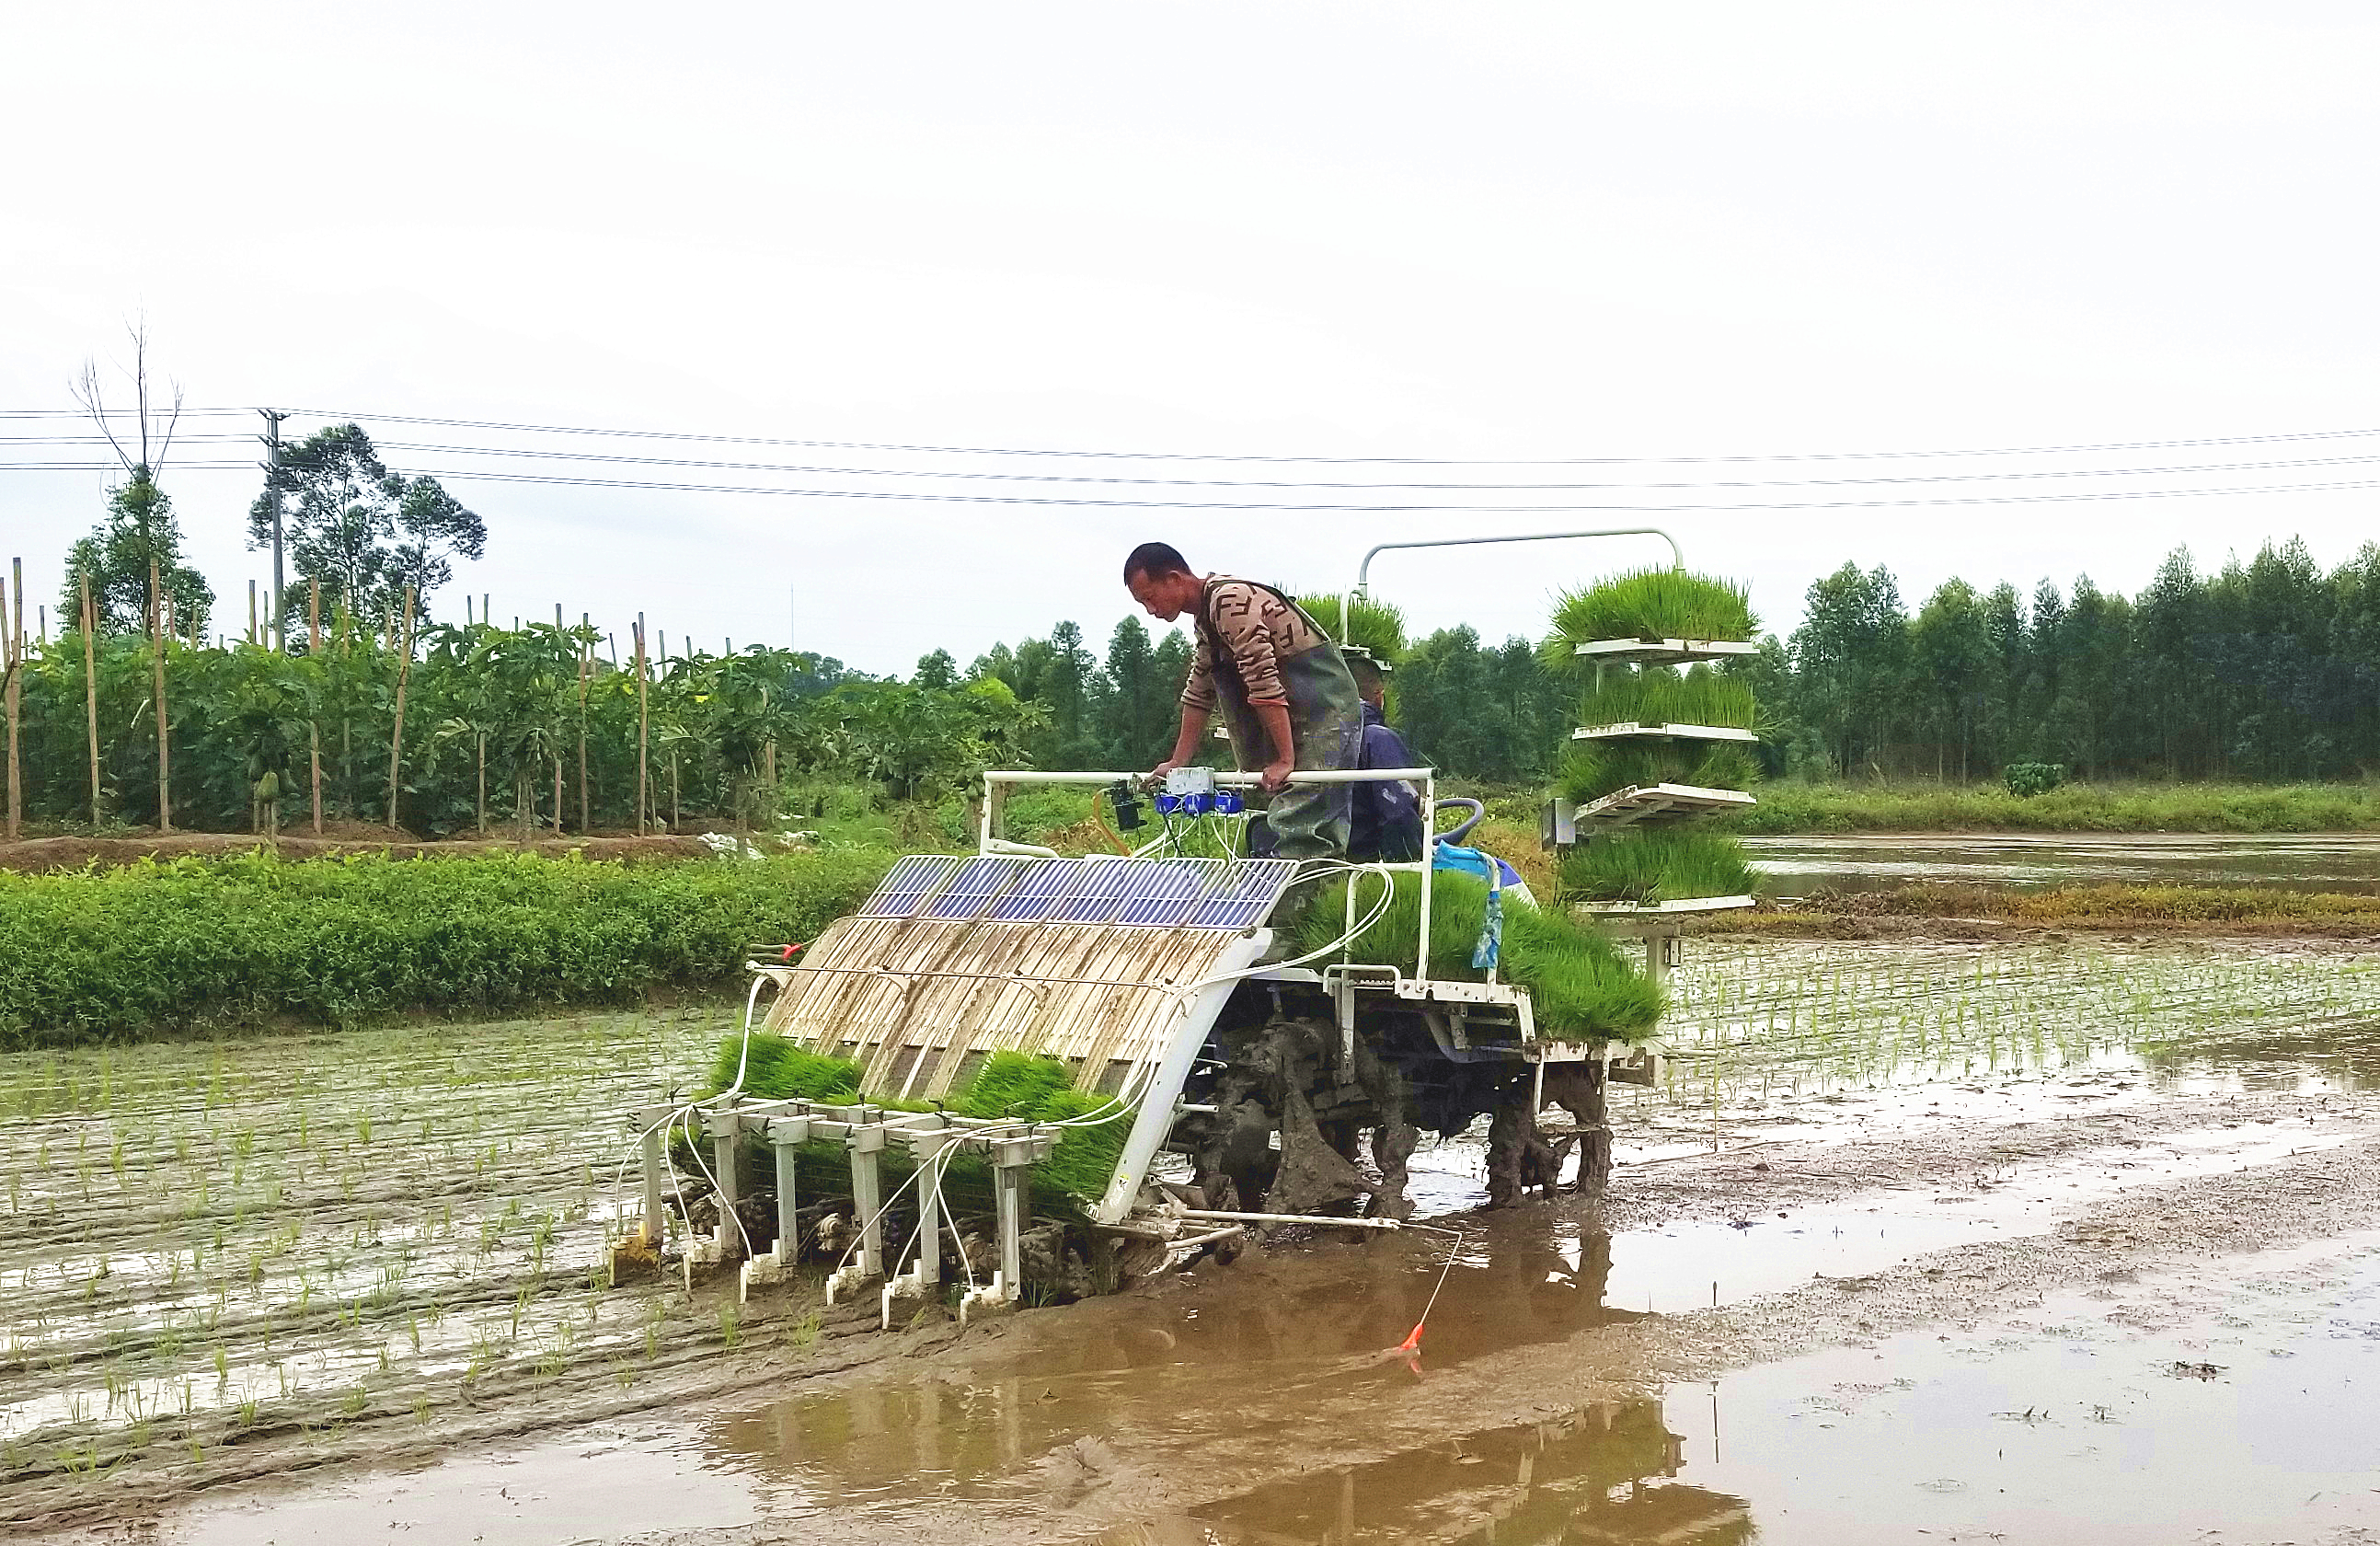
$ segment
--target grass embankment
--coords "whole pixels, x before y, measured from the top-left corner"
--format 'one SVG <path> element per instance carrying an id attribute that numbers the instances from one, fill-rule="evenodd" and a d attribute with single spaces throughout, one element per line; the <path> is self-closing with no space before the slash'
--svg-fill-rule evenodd
<path id="1" fill-rule="evenodd" d="M 407 1012 L 477 1013 L 524 1005 L 621 1001 L 651 987 L 716 983 L 735 975 L 753 944 L 807 939 L 861 902 L 890 863 L 890 854 L 862 849 L 748 860 L 702 860 L 634 867 L 534 855 L 285 861 L 261 854 L 35 875 L 0 874 L 0 1048 L 160 1037 L 227 1025 L 295 1019 L 341 1025 Z"/>
<path id="2" fill-rule="evenodd" d="M 2197 784 L 2074 785 L 2030 797 L 2018 797 L 1997 786 L 1824 785 L 1778 782 L 1758 788 L 1758 807 L 1727 820 L 1738 832 L 1765 834 L 1865 832 L 2017 832 L 2251 834 L 2380 831 L 2380 783 L 2285 785 Z"/>
<path id="3" fill-rule="evenodd" d="M 1702 931 L 1815 935 L 1858 931 L 1877 925 L 1918 931 L 1953 920 L 1979 920 L 2022 927 L 2380 939 L 2380 895 L 2307 893 L 2259 887 L 2146 886 L 2114 884 L 2070 885 L 2034 891 L 1959 883 L 1927 883 L 1884 890 L 1858 892 L 1818 892 L 1787 906 L 1713 919 L 1698 926 Z"/>

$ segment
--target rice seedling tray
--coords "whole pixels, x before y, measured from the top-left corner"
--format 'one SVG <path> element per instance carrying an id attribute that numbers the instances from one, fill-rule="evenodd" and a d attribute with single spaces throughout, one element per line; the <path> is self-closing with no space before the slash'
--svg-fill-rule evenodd
<path id="1" fill-rule="evenodd" d="M 1606 724 L 1581 726 L 1572 732 L 1573 740 L 1597 740 L 1655 737 L 1756 743 L 1760 738 L 1754 731 L 1735 727 L 1670 723 L 1619 722 Z"/>
<path id="2" fill-rule="evenodd" d="M 1618 790 L 1580 809 L 1575 820 L 1607 828 L 1649 824 L 1749 808 L 1757 803 L 1753 796 L 1737 790 L 1705 787 L 1667 782 L 1655 785 L 1632 786 Z"/>
<path id="3" fill-rule="evenodd" d="M 1750 641 L 1670 638 L 1615 638 L 1575 642 L 1572 647 L 1573 654 L 1580 659 L 1610 663 L 1669 664 L 1755 655 L 1759 646 Z"/>
<path id="4" fill-rule="evenodd" d="M 1680 898 L 1655 903 L 1632 903 L 1621 901 L 1584 901 L 1574 904 L 1578 910 L 1602 918 L 1623 918 L 1700 913 L 1750 908 L 1756 905 L 1756 898 L 1748 895 L 1721 896 Z"/>

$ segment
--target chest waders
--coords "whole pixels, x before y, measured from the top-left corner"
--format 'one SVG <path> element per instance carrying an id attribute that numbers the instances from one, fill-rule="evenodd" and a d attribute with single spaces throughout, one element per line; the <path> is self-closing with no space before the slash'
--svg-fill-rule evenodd
<path id="1" fill-rule="evenodd" d="M 1255 585 L 1301 614 L 1323 643 L 1277 663 L 1287 698 L 1293 767 L 1298 771 L 1348 770 L 1358 766 L 1363 736 L 1362 700 L 1342 654 L 1325 631 L 1290 598 L 1269 586 Z M 1291 786 L 1269 797 L 1264 831 L 1251 829 L 1251 849 L 1291 858 L 1345 858 L 1351 829 L 1351 791 L 1345 785 Z M 1212 586 L 1203 593 L 1195 621 L 1209 658 L 1215 690 L 1240 771 L 1260 772 L 1269 759 L 1269 737 L 1250 704 L 1237 663 L 1212 625 Z"/>

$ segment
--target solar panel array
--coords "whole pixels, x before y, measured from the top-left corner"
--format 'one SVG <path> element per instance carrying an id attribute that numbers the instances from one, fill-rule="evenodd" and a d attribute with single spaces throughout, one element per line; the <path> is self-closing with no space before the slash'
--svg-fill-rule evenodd
<path id="1" fill-rule="evenodd" d="M 989 919 L 1013 922 L 1069 922 L 1239 931 L 1257 926 L 1274 905 L 1297 867 L 1290 859 L 1154 858 L 1048 858 L 921 855 L 902 858 L 858 912 L 864 918 L 964 919 Z"/>

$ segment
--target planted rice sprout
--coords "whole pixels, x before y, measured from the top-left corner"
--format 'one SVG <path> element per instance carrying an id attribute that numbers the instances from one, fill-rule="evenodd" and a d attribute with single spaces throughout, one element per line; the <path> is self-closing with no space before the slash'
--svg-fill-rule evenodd
<path id="1" fill-rule="evenodd" d="M 63 1447 L 103 1468 L 135 1458 L 157 1413 L 176 1414 L 170 1442 L 196 1441 L 211 1457 L 270 1416 L 302 1423 L 334 1417 L 355 1384 L 430 1393 L 468 1340 L 469 1318 L 448 1313 L 497 1298 L 524 1338 L 573 1365 L 605 1346 L 626 1350 L 641 1342 L 642 1302 L 588 1292 L 586 1272 L 602 1260 L 605 1218 L 585 1205 L 583 1158 L 617 1146 L 611 1114 L 668 1079 L 715 1034 L 716 1019 L 610 1015 L 478 1027 L 468 1041 L 419 1028 L 194 1048 L 160 1043 L 100 1080 L 92 1053 L 49 1052 L 0 1058 L 0 1160 L 14 1166 L 21 1202 L 0 1225 L 9 1248 L 0 1326 L 19 1355 L 0 1368 L 0 1431 L 25 1438 L 4 1477 L 57 1471 Z M 441 1152 L 442 1137 L 474 1124 L 519 1139 L 496 1150 L 478 1182 Z M 495 1220 L 519 1252 L 542 1249 L 545 1277 L 524 1282 L 517 1253 L 474 1264 L 468 1248 L 482 1219 Z M 43 1154 L 80 1158 L 85 1175 L 60 1187 L 42 1183 Z M 343 1176 L 360 1204 L 321 1230 L 306 1225 L 342 1192 Z M 60 1152 L 61 1110 L 76 1128 Z"/>

